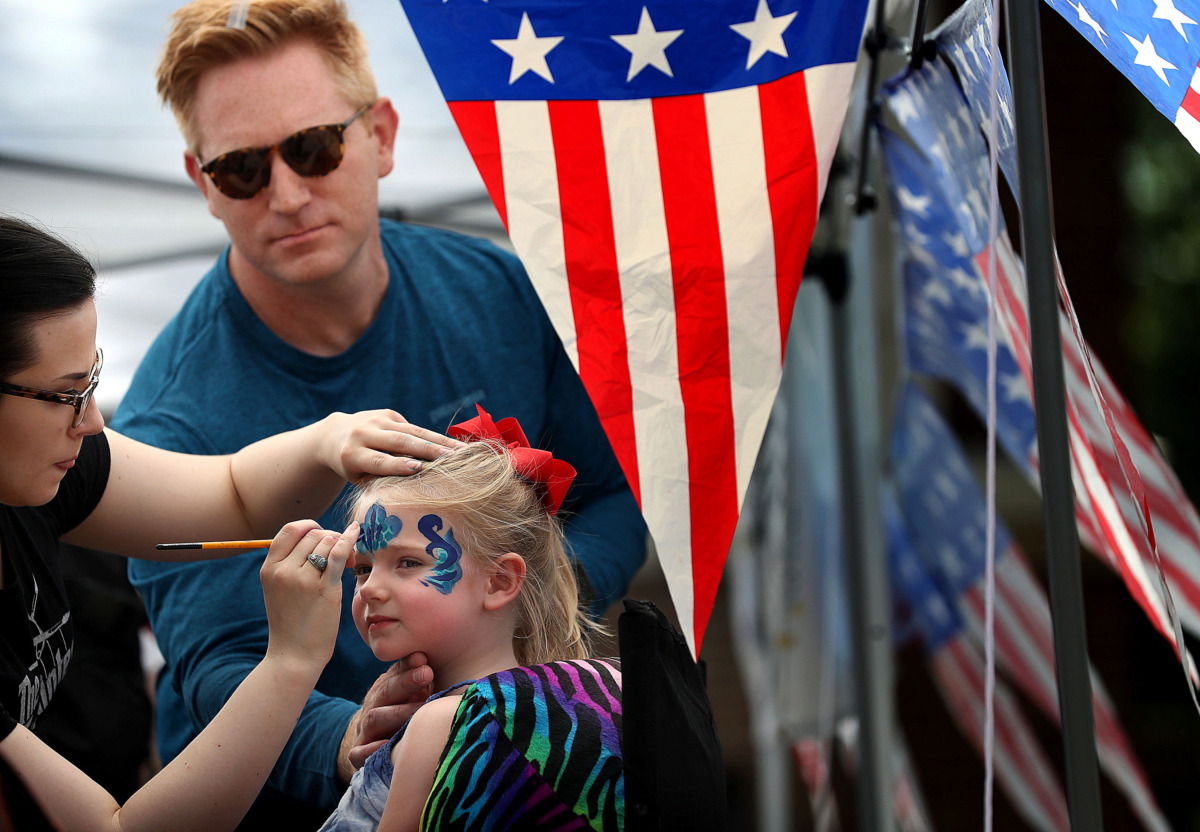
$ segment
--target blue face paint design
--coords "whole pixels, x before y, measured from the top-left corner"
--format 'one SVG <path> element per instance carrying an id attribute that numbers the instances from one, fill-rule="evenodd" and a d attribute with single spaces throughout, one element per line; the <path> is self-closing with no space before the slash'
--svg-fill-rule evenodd
<path id="1" fill-rule="evenodd" d="M 418 530 L 431 542 L 425 551 L 436 559 L 433 567 L 427 577 L 420 580 L 423 584 L 434 588 L 444 595 L 450 594 L 456 584 L 463 576 L 461 561 L 462 548 L 455 542 L 452 529 L 447 529 L 444 537 L 438 534 L 444 527 L 442 519 L 436 515 L 430 514 L 422 517 L 418 522 Z"/>
<path id="2" fill-rule="evenodd" d="M 372 553 L 386 547 L 390 541 L 401 531 L 402 523 L 399 517 L 387 514 L 386 510 L 381 503 L 375 503 L 367 511 L 364 519 L 360 527 L 360 531 L 355 545 L 355 551 L 373 561 Z"/>

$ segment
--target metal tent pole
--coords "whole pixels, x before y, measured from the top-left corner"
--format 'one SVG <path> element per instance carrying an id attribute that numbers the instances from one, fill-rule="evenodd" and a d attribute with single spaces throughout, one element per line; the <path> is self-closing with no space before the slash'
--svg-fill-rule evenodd
<path id="1" fill-rule="evenodd" d="M 1045 127 L 1038 0 L 1009 0 L 1007 20 L 1011 60 L 1021 208 L 1022 245 L 1027 275 L 1033 376 L 1048 569 L 1060 711 L 1064 744 L 1068 805 L 1071 828 L 1080 832 L 1102 832 L 1102 820 L 1078 541 L 1075 518 L 1053 240 L 1053 220 Z"/>
<path id="2" fill-rule="evenodd" d="M 892 743 L 894 680 L 891 633 L 891 605 L 879 499 L 880 445 L 873 302 L 871 222 L 859 216 L 852 221 L 848 253 L 837 252 L 821 258 L 819 268 L 830 297 L 831 344 L 843 534 L 855 700 L 859 720 L 858 759 L 855 772 L 859 827 L 867 832 L 890 832 L 895 828 L 892 795 Z"/>

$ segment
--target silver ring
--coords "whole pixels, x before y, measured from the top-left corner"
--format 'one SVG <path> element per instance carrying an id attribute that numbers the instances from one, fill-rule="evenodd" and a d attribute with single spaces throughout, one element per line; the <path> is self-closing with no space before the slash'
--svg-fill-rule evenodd
<path id="1" fill-rule="evenodd" d="M 326 557 L 313 552 L 308 555 L 307 561 L 320 571 L 324 572 L 328 565 L 328 561 Z"/>

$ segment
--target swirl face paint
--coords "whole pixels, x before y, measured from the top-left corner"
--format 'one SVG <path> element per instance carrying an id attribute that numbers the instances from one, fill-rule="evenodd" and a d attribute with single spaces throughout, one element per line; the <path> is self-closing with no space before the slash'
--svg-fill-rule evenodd
<path id="1" fill-rule="evenodd" d="M 461 560 L 462 550 L 454 539 L 453 530 L 446 528 L 444 537 L 438 533 L 445 527 L 443 520 L 437 515 L 429 514 L 422 517 L 418 522 L 418 529 L 430 542 L 425 551 L 435 558 L 435 562 L 427 577 L 421 579 L 421 583 L 434 588 L 444 595 L 450 594 L 454 587 L 463 576 Z"/>
<path id="2" fill-rule="evenodd" d="M 369 507 L 360 528 L 360 532 L 355 545 L 355 551 L 373 561 L 373 553 L 386 547 L 391 540 L 401 531 L 403 523 L 398 516 L 388 514 L 384 506 L 378 502 Z"/>

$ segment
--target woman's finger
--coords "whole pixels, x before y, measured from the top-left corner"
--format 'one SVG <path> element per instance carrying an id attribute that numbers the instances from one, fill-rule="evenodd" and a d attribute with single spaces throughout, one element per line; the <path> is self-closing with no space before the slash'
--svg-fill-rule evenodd
<path id="1" fill-rule="evenodd" d="M 282 527 L 273 540 L 266 558 L 266 563 L 278 563 L 287 559 L 304 539 L 312 530 L 320 528 L 319 524 L 310 519 L 291 522 Z"/>
<path id="2" fill-rule="evenodd" d="M 317 529 L 310 532 L 300 543 L 293 552 L 296 561 L 295 566 L 301 570 L 314 569 L 318 572 L 325 572 L 328 567 L 330 554 L 339 539 L 336 533 L 322 529 Z"/>
<path id="3" fill-rule="evenodd" d="M 342 572 L 352 554 L 359 530 L 358 522 L 352 522 L 334 542 L 327 557 L 327 566 L 325 572 L 326 579 L 332 584 L 340 584 Z"/>

